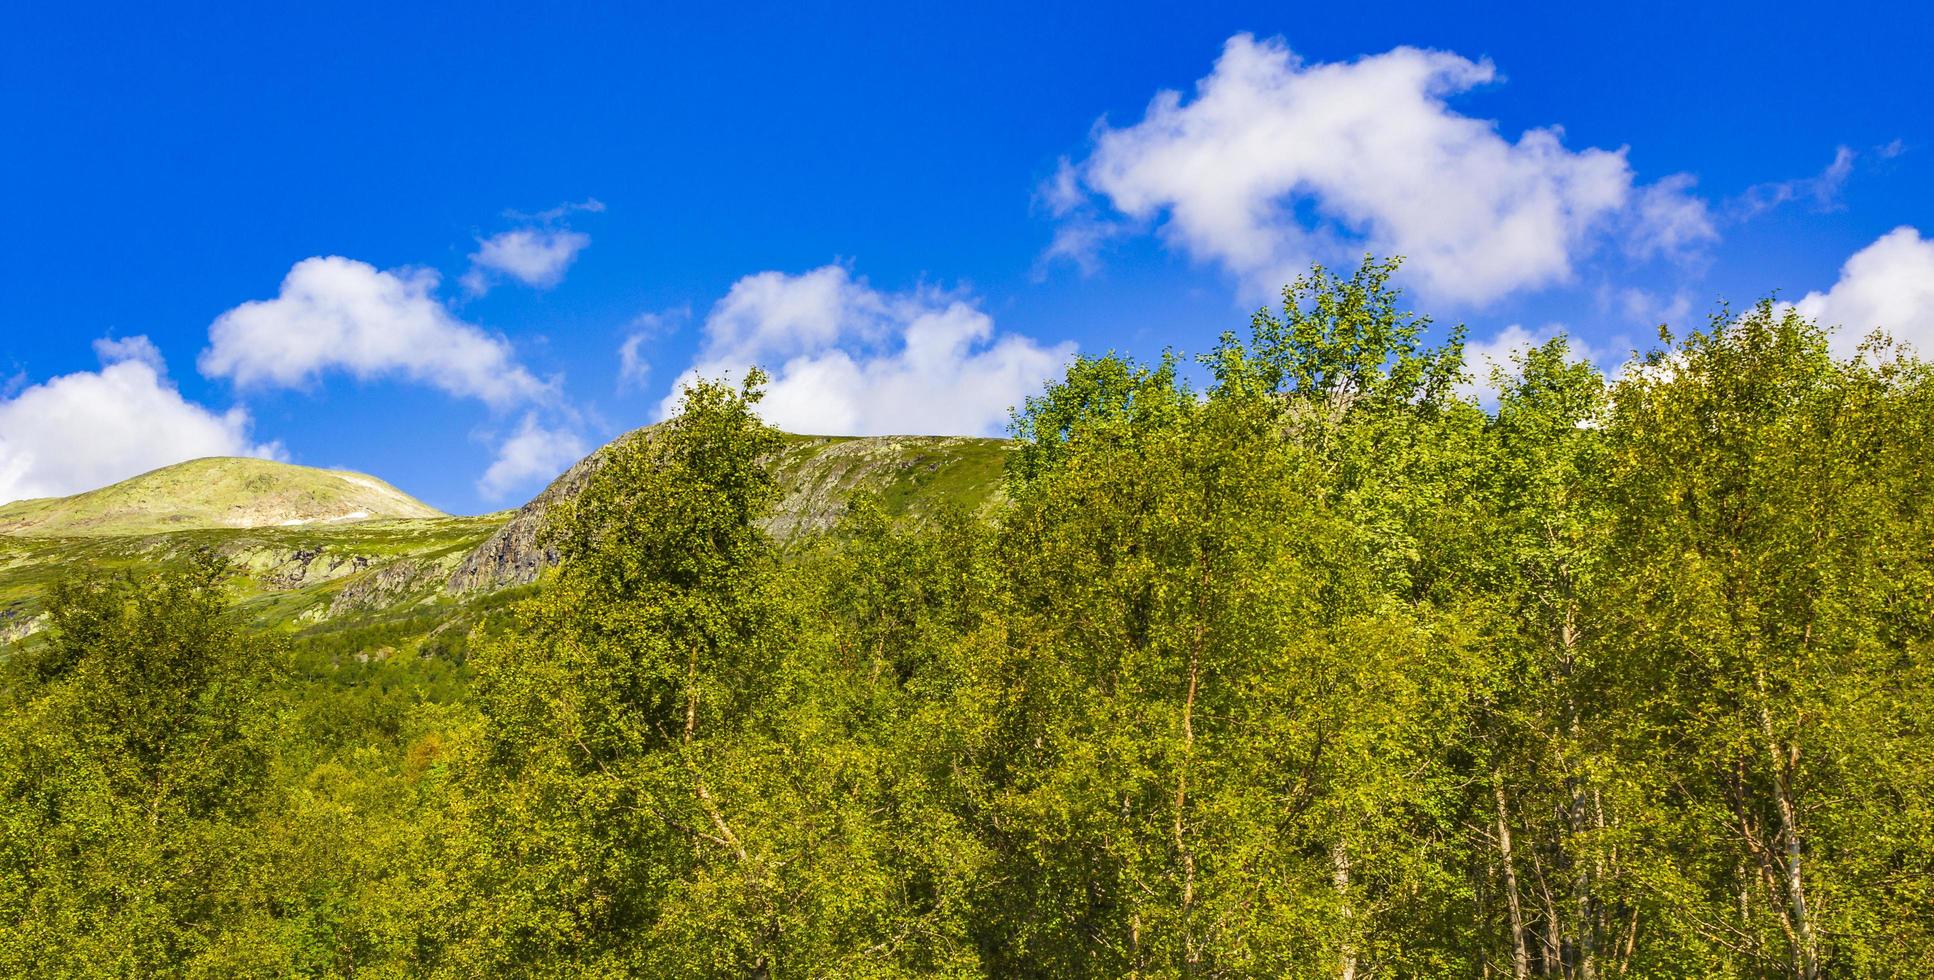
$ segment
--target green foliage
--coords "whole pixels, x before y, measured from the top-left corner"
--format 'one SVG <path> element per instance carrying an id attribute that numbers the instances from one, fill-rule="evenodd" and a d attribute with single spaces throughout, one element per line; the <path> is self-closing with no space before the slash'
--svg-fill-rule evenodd
<path id="1" fill-rule="evenodd" d="M 53 627 L 7 659 L 0 732 L 0 973 L 41 975 L 380 976 L 883 976 L 1792 977 L 1921 975 L 1934 967 L 1934 388 L 1923 364 L 1879 342 L 1838 360 L 1817 326 L 1768 304 L 1674 340 L 1607 379 L 1555 339 L 1490 377 L 1494 408 L 1465 397 L 1460 329 L 1438 348 L 1390 282 L 1396 263 L 1368 262 L 1347 278 L 1317 268 L 1203 359 L 1208 386 L 1190 387 L 1180 359 L 1082 358 L 1014 414 L 1015 442 L 782 438 L 754 415 L 762 378 L 694 385 L 673 420 L 612 445 L 583 492 L 549 511 L 561 566 L 530 587 L 457 603 L 425 595 L 289 627 L 289 610 L 317 599 L 265 588 L 275 562 L 235 577 L 176 535 L 153 567 L 109 542 L 22 542 L 14 580 L 47 548 L 119 571 L 74 579 L 46 594 Z M 355 533 L 409 561 L 459 554 L 496 525 L 427 523 Z M 307 587 L 334 594 L 362 581 L 355 571 Z"/>
<path id="2" fill-rule="evenodd" d="M 485 731 L 471 775 L 474 795 L 464 851 L 476 876 L 476 897 L 461 910 L 460 972 L 592 975 L 886 973 L 958 965 L 961 955 L 936 907 L 957 875 L 936 839 L 920 832 L 922 800 L 894 792 L 904 781 L 863 721 L 874 709 L 854 677 L 880 674 L 841 643 L 810 639 L 798 597 L 777 573 L 776 554 L 758 524 L 778 492 L 762 461 L 779 441 L 750 411 L 758 396 L 756 375 L 740 390 L 706 383 L 687 389 L 684 410 L 665 427 L 614 456 L 555 525 L 564 571 L 521 613 L 518 628 L 476 659 Z"/>
<path id="3" fill-rule="evenodd" d="M 88 577 L 64 581 L 49 600 L 54 625 L 48 643 L 12 662 L 0 773 L 0 968 L 13 975 L 138 975 L 181 971 L 214 975 L 254 954 L 240 942 L 266 911 L 250 880 L 256 842 L 248 831 L 275 791 L 268 779 L 280 655 L 269 645 L 248 641 L 225 620 L 224 563 L 205 554 L 185 566 L 146 577 Z"/>
<path id="4" fill-rule="evenodd" d="M 1591 669 L 1591 708 L 1609 748 L 1646 787 L 1641 863 L 1634 869 L 1643 908 L 1658 908 L 1656 947 L 1702 969 L 1816 976 L 1928 969 L 1927 917 L 1930 737 L 1925 659 L 1934 582 L 1926 377 L 1917 364 L 1833 359 L 1821 330 L 1764 302 L 1743 317 L 1721 316 L 1665 354 L 1652 357 L 1613 390 L 1606 492 L 1613 517 L 1606 560 L 1622 570 L 1598 589 L 1591 614 L 1603 621 Z"/>

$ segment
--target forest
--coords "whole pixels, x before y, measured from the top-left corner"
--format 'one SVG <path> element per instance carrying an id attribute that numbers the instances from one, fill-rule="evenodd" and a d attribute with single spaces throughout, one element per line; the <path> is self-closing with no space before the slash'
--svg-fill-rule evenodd
<path id="1" fill-rule="evenodd" d="M 962 512 L 899 521 L 860 498 L 833 530 L 779 543 L 756 523 L 775 498 L 759 375 L 689 386 L 677 415 L 619 451 L 547 531 L 564 561 L 475 630 L 368 658 L 382 635 L 323 643 L 237 621 L 215 556 L 128 573 L 67 575 L 47 598 L 53 628 L 7 653 L 0 679 L 0 975 L 44 977 L 1564 977 L 1877 977 L 1934 975 L 1934 381 L 1915 355 L 1877 334 L 1841 357 L 1828 330 L 1769 300 L 1674 333 L 1608 375 L 1553 339 L 1486 378 L 1466 362 L 1461 335 L 1408 310 L 1386 260 L 1343 273 L 1316 268 L 1203 355 L 1085 356 L 1014 412 L 1003 503 L 991 519 Z"/>

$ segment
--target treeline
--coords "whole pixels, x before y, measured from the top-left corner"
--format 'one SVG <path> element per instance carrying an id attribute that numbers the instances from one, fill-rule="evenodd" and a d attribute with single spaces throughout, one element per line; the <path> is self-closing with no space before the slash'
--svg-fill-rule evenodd
<path id="1" fill-rule="evenodd" d="M 0 749 L 0 969 L 18 976 L 691 976 L 1758 977 L 1925 976 L 1934 962 L 1934 386 L 1921 363 L 1874 340 L 1854 359 L 1835 358 L 1821 329 L 1768 303 L 1671 338 L 1609 380 L 1555 341 L 1525 353 L 1483 407 L 1468 393 L 1459 337 L 1436 349 L 1387 283 L 1394 265 L 1369 263 L 1348 278 L 1317 270 L 1203 359 L 1199 389 L 1178 360 L 1083 359 L 1017 413 L 1006 505 L 992 524 L 963 515 L 899 525 L 862 500 L 833 532 L 781 550 L 756 527 L 777 489 L 761 462 L 778 444 L 754 413 L 760 383 L 699 385 L 656 436 L 625 445 L 553 527 L 563 567 L 463 659 L 406 653 L 355 674 L 389 679 L 335 709 L 284 644 L 227 626 L 216 562 L 130 579 L 76 578 L 51 597 L 51 639 L 10 659 Z"/>

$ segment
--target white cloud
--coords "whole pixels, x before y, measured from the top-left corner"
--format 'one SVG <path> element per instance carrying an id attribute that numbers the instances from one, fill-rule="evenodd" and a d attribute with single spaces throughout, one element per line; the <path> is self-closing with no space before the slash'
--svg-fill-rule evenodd
<path id="1" fill-rule="evenodd" d="M 1595 232 L 1616 226 L 1684 248 L 1713 234 L 1685 178 L 1672 178 L 1643 191 L 1639 213 L 1628 212 L 1636 191 L 1624 150 L 1567 150 L 1557 128 L 1533 129 L 1508 142 L 1493 122 L 1460 115 L 1445 100 L 1497 79 L 1490 62 L 1406 47 L 1344 63 L 1303 63 L 1278 39 L 1259 41 L 1243 33 L 1229 39 L 1211 74 L 1199 81 L 1192 99 L 1170 90 L 1156 95 L 1141 122 L 1119 129 L 1098 123 L 1088 158 L 1058 172 L 1041 194 L 1059 218 L 1079 228 L 1102 205 L 1138 222 L 1162 221 L 1160 232 L 1173 247 L 1231 270 L 1253 292 L 1273 291 L 1315 259 L 1346 260 L 1365 249 L 1408 257 L 1407 268 L 1431 295 L 1455 301 L 1484 302 L 1517 290 L 1565 281 Z M 1079 261 L 1103 236 L 1080 230 L 1057 238 L 1055 251 Z M 1078 204 L 1074 178 L 1095 200 Z"/>
<path id="2" fill-rule="evenodd" d="M 546 223 L 558 221 L 576 212 L 601 213 L 606 210 L 606 204 L 592 196 L 581 202 L 569 202 L 532 214 L 511 210 L 505 211 L 505 217 L 516 221 Z"/>
<path id="3" fill-rule="evenodd" d="M 1066 216 L 1084 203 L 1086 196 L 1080 185 L 1080 175 L 1069 158 L 1064 156 L 1059 159 L 1054 176 L 1040 186 L 1037 192 L 1038 199 L 1047 206 L 1050 213 L 1057 218 Z"/>
<path id="4" fill-rule="evenodd" d="M 697 362 L 681 376 L 660 407 L 666 416 L 676 411 L 681 385 L 697 377 L 736 377 L 755 363 L 773 375 L 759 413 L 774 425 L 793 431 L 820 434 L 983 434 L 998 431 L 1010 408 L 1034 392 L 1074 354 L 1072 343 L 1046 347 L 1025 336 L 996 336 L 992 319 L 965 297 L 929 288 L 894 294 L 877 291 L 836 264 L 798 275 L 767 271 L 742 278 L 714 307 L 704 323 L 704 342 Z"/>
<path id="5" fill-rule="evenodd" d="M 1656 327 L 1662 324 L 1684 324 L 1691 312 L 1692 298 L 1684 292 L 1676 292 L 1669 298 L 1640 288 L 1626 288 L 1615 293 L 1619 312 L 1628 322 L 1628 326 Z"/>
<path id="6" fill-rule="evenodd" d="M 1839 279 L 1827 292 L 1810 292 L 1795 305 L 1799 313 L 1825 326 L 1841 328 L 1833 334 L 1834 351 L 1844 357 L 1852 354 L 1864 337 L 1875 329 L 1883 329 L 1895 339 L 1911 345 L 1923 356 L 1934 354 L 1934 239 L 1924 239 L 1914 227 L 1900 226 L 1851 256 L 1843 265 Z"/>
<path id="7" fill-rule="evenodd" d="M 101 338 L 94 341 L 92 347 L 104 366 L 115 362 L 132 360 L 149 365 L 159 375 L 166 375 L 165 361 L 158 348 L 144 334 L 120 339 Z"/>
<path id="8" fill-rule="evenodd" d="M 335 256 L 304 259 L 290 270 L 276 299 L 247 302 L 219 316 L 210 327 L 210 345 L 199 358 L 201 372 L 212 377 L 230 377 L 240 386 L 304 386 L 330 370 L 343 370 L 360 379 L 398 376 L 436 387 L 453 395 L 474 397 L 498 407 L 549 397 L 551 389 L 519 364 L 508 342 L 454 316 L 434 295 L 439 279 L 428 270 L 380 271 L 363 262 Z"/>
<path id="9" fill-rule="evenodd" d="M 644 352 L 645 344 L 677 329 L 692 316 L 689 305 L 660 312 L 650 312 L 638 315 L 630 324 L 630 331 L 619 347 L 619 365 L 617 386 L 620 393 L 642 389 L 650 374 L 651 365 Z"/>
<path id="10" fill-rule="evenodd" d="M 1677 259 L 1683 259 L 1696 253 L 1700 247 L 1717 240 L 1718 234 L 1707 202 L 1691 193 L 1696 181 L 1690 174 L 1673 174 L 1638 190 L 1633 205 L 1632 225 L 1627 233 L 1626 247 L 1629 253 L 1642 259 L 1663 255 Z"/>
<path id="11" fill-rule="evenodd" d="M 1084 275 L 1091 275 L 1099 269 L 1098 253 L 1104 243 L 1128 231 L 1121 223 L 1100 219 L 1090 212 L 1083 212 L 1060 222 L 1050 243 L 1032 274 L 1037 281 L 1044 278 L 1046 266 L 1057 260 L 1066 260 L 1073 263 Z"/>
<path id="12" fill-rule="evenodd" d="M 588 447 L 578 435 L 566 428 L 548 428 L 540 425 L 534 413 L 526 413 L 517 431 L 500 445 L 497 456 L 476 484 L 479 494 L 490 500 L 502 500 L 513 490 L 545 484 L 588 453 Z"/>
<path id="13" fill-rule="evenodd" d="M 52 378 L 0 401 L 0 501 L 69 494 L 99 487 L 169 464 L 206 456 L 281 456 L 278 445 L 251 442 L 249 415 L 239 407 L 220 414 L 184 399 L 167 378 L 157 348 L 143 336 L 95 342 L 104 364 L 99 372 L 78 372 Z"/>
<path id="14" fill-rule="evenodd" d="M 1739 220 L 1747 219 L 1791 202 L 1808 200 L 1818 211 L 1833 211 L 1840 206 L 1839 195 L 1852 172 L 1857 153 L 1844 145 L 1836 148 L 1834 158 L 1823 171 L 1813 177 L 1759 184 L 1749 188 L 1733 203 L 1733 209 Z M 1888 146 L 1878 151 L 1884 160 L 1898 153 L 1888 154 Z"/>
<path id="15" fill-rule="evenodd" d="M 641 332 L 629 335 L 621 344 L 619 350 L 620 361 L 618 382 L 620 391 L 640 386 L 649 378 L 650 364 L 640 351 L 641 346 L 649 339 L 649 335 Z"/>
<path id="16" fill-rule="evenodd" d="M 564 229 L 522 228 L 503 232 L 486 239 L 479 239 L 479 249 L 469 256 L 472 266 L 462 279 L 463 285 L 475 295 L 487 291 L 494 275 L 506 275 L 532 287 L 548 288 L 558 284 L 579 252 L 590 244 L 589 235 Z"/>
<path id="17" fill-rule="evenodd" d="M 1568 353 L 1572 363 L 1593 363 L 1603 368 L 1607 353 L 1567 334 L 1561 325 L 1552 324 L 1534 331 L 1513 323 L 1488 339 L 1467 341 L 1464 349 L 1467 380 L 1458 387 L 1460 394 L 1488 406 L 1496 405 L 1499 395 L 1494 372 L 1502 371 L 1507 378 L 1516 374 L 1518 367 L 1518 359 L 1534 347 L 1542 346 L 1561 334 L 1566 334 Z"/>

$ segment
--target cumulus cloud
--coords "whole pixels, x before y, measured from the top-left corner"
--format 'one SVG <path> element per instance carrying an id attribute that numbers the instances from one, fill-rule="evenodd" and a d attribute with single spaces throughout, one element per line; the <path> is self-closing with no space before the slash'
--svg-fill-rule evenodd
<path id="1" fill-rule="evenodd" d="M 487 291 L 495 276 L 507 276 L 533 287 L 548 288 L 558 284 L 577 255 L 591 243 L 588 235 L 566 229 L 523 228 L 507 231 L 478 241 L 478 250 L 469 256 L 472 266 L 462 279 L 463 286 L 475 295 Z"/>
<path id="2" fill-rule="evenodd" d="M 435 295 L 439 276 L 428 270 L 380 271 L 364 262 L 334 256 L 305 259 L 291 268 L 276 298 L 245 303 L 220 315 L 209 328 L 210 346 L 200 354 L 199 367 L 207 376 L 231 378 L 242 387 L 304 387 L 328 371 L 341 370 L 363 380 L 397 376 L 501 407 L 548 397 L 551 389 L 521 366 L 508 342 L 454 316 Z"/>
<path id="3" fill-rule="evenodd" d="M 1567 150 L 1557 128 L 1530 129 L 1511 142 L 1492 123 L 1451 110 L 1446 99 L 1497 80 L 1494 65 L 1449 53 L 1404 47 L 1345 63 L 1304 63 L 1281 42 L 1240 34 L 1230 38 L 1210 74 L 1198 82 L 1192 99 L 1172 90 L 1156 94 L 1141 121 L 1121 129 L 1098 123 L 1087 159 L 1060 169 L 1040 194 L 1062 223 L 1052 251 L 1079 262 L 1105 235 L 1106 211 L 1141 224 L 1158 222 L 1165 241 L 1190 256 L 1224 266 L 1254 292 L 1274 290 L 1314 259 L 1345 260 L 1364 249 L 1403 256 L 1425 290 L 1443 299 L 1481 303 L 1514 291 L 1565 281 L 1595 233 L 1623 228 L 1638 241 L 1658 239 L 1654 251 L 1685 249 L 1714 235 L 1687 178 L 1677 177 L 1638 191 L 1623 149 Z"/>
<path id="4" fill-rule="evenodd" d="M 546 483 L 588 453 L 588 448 L 582 438 L 568 428 L 550 428 L 540 424 L 535 413 L 526 413 L 518 429 L 500 445 L 496 457 L 476 484 L 479 494 L 488 500 L 501 501 L 514 490 L 532 487 Z"/>
<path id="5" fill-rule="evenodd" d="M 987 434 L 998 430 L 1010 408 L 1035 391 L 1073 355 L 1073 344 L 1044 346 L 1022 335 L 997 336 L 992 319 L 964 296 L 926 287 L 898 293 L 878 291 L 837 264 L 794 275 L 769 270 L 743 278 L 710 310 L 703 327 L 704 338 L 697 362 L 681 376 L 660 407 L 666 416 L 676 411 L 681 385 L 697 377 L 736 377 L 758 364 L 773 376 L 759 410 L 768 421 L 784 429 L 821 434 Z"/>
<path id="6" fill-rule="evenodd" d="M 1833 338 L 1835 352 L 1843 356 L 1850 355 L 1871 331 L 1882 328 L 1896 340 L 1910 344 L 1923 356 L 1934 354 L 1934 239 L 1926 239 L 1913 227 L 1899 226 L 1851 256 L 1843 265 L 1839 279 L 1829 290 L 1810 292 L 1794 305 L 1801 314 L 1826 326 L 1839 327 Z"/>
<path id="7" fill-rule="evenodd" d="M 167 378 L 158 349 L 144 336 L 95 342 L 104 366 L 97 372 L 75 372 L 27 387 L 0 402 L 0 501 L 71 494 L 112 483 L 159 467 L 199 457 L 245 455 L 275 458 L 281 455 L 278 445 L 252 442 L 248 414 L 239 407 L 219 413 L 186 400 Z"/>
<path id="8" fill-rule="evenodd" d="M 1602 367 L 1609 354 L 1568 334 L 1560 324 L 1550 324 L 1535 331 L 1513 323 L 1489 338 L 1469 340 L 1465 345 L 1465 368 L 1468 378 L 1459 388 L 1460 393 L 1487 406 L 1496 404 L 1499 393 L 1494 374 L 1500 371 L 1509 376 L 1516 372 L 1519 358 L 1533 348 L 1541 346 L 1563 333 L 1566 337 L 1569 357 L 1573 363 L 1592 363 Z"/>

